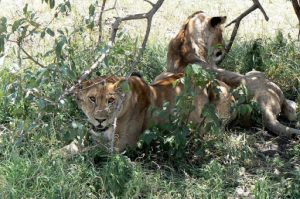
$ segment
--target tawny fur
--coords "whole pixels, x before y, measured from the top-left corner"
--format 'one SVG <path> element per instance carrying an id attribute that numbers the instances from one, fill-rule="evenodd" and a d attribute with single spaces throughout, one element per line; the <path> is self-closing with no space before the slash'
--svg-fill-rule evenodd
<path id="1" fill-rule="evenodd" d="M 296 119 L 296 106 L 291 106 L 289 100 L 286 99 L 282 91 L 279 86 L 272 82 L 267 79 L 264 74 L 258 71 L 253 71 L 246 73 L 243 81 L 250 95 L 250 98 L 258 102 L 261 108 L 263 118 L 263 122 L 266 128 L 276 134 L 280 136 L 285 136 L 290 137 L 293 135 L 300 135 L 300 130 L 288 127 L 282 124 L 277 120 L 277 116 L 280 114 L 284 115 L 287 119 L 292 120 Z"/>
<path id="2" fill-rule="evenodd" d="M 170 41 L 168 50 L 167 69 L 168 72 L 184 72 L 184 68 L 190 63 L 194 63 L 200 61 L 208 63 L 215 63 L 221 57 L 224 52 L 224 42 L 222 34 L 222 29 L 221 25 L 226 22 L 226 16 L 217 17 L 213 17 L 209 16 L 202 11 L 198 11 L 191 15 L 182 26 L 178 34 Z"/>
<path id="3" fill-rule="evenodd" d="M 296 109 L 295 103 L 286 99 L 281 90 L 277 85 L 267 79 L 262 73 L 256 72 L 250 72 L 244 75 L 214 67 L 217 66 L 209 60 L 215 60 L 209 57 L 206 49 L 211 45 L 207 45 L 207 42 L 202 42 L 207 40 L 209 33 L 211 38 L 219 38 L 214 41 L 215 44 L 223 44 L 221 25 L 216 25 L 217 31 L 209 31 L 209 28 L 203 28 L 209 26 L 209 20 L 212 19 L 202 12 L 198 12 L 190 16 L 183 25 L 176 37 L 170 41 L 168 53 L 168 64 L 167 71 L 175 72 L 184 72 L 188 64 L 201 63 L 202 67 L 215 73 L 218 80 L 223 81 L 228 85 L 232 87 L 236 87 L 242 84 L 244 84 L 252 95 L 252 99 L 257 101 L 261 107 L 263 115 L 263 121 L 267 129 L 278 135 L 283 136 L 300 135 L 300 130 L 287 127 L 278 122 L 277 117 L 280 113 L 284 115 L 289 119 L 295 119 Z M 202 22 L 200 26 L 195 26 L 195 19 Z M 161 78 L 162 74 L 155 79 L 155 81 Z M 190 30 L 198 30 L 199 34 L 195 34 L 196 32 Z M 200 29 L 196 27 L 202 27 Z"/>
<path id="4" fill-rule="evenodd" d="M 112 137 L 112 125 L 114 115 L 117 115 L 117 125 L 115 133 L 115 146 L 114 150 L 119 151 L 123 151 L 126 146 L 133 146 L 137 144 L 138 139 L 150 122 L 156 124 L 164 122 L 169 122 L 164 118 L 159 118 L 152 116 L 147 109 L 151 106 L 161 109 L 165 102 L 169 102 L 170 106 L 175 106 L 175 98 L 183 92 L 183 85 L 178 80 L 183 77 L 183 74 L 170 74 L 166 77 L 162 78 L 153 84 L 148 86 L 141 78 L 133 76 L 128 79 L 129 87 L 129 92 L 121 92 L 120 85 L 125 81 L 123 77 L 115 80 L 115 82 L 97 83 L 106 77 L 99 78 L 94 81 L 91 81 L 82 88 L 77 91 L 76 98 L 79 106 L 87 116 L 92 124 L 96 127 L 109 127 L 100 133 L 107 138 L 107 142 L 111 141 Z M 194 107 L 189 116 L 188 120 L 195 123 L 201 123 L 203 119 L 200 116 L 203 108 L 205 104 L 210 102 L 215 104 L 220 117 L 226 120 L 230 112 L 230 102 L 227 103 L 228 108 L 221 104 L 228 100 L 232 100 L 232 98 L 228 97 L 229 89 L 224 83 L 220 82 L 218 87 L 221 91 L 220 98 L 215 98 L 210 101 L 210 93 L 208 92 L 208 88 L 194 88 L 197 94 L 194 99 Z M 119 112 L 115 113 L 117 101 L 121 99 L 121 94 L 125 95 L 124 101 Z M 114 105 L 109 105 L 107 100 L 113 97 L 115 100 Z M 91 101 L 90 98 L 95 99 L 95 102 Z M 173 85 L 177 82 L 175 86 Z"/>

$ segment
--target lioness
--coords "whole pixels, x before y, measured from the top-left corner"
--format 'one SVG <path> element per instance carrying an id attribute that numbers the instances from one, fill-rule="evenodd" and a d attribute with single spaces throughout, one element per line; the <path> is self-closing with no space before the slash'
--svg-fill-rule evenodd
<path id="1" fill-rule="evenodd" d="M 114 138 L 114 151 L 123 151 L 127 145 L 134 146 L 137 142 L 139 137 L 143 132 L 149 123 L 156 123 L 166 122 L 166 118 L 155 118 L 147 111 L 150 106 L 161 108 L 165 102 L 169 102 L 170 106 L 175 106 L 175 99 L 183 90 L 183 84 L 178 80 L 183 77 L 183 74 L 169 74 L 168 76 L 159 80 L 155 83 L 151 85 L 147 85 L 141 77 L 135 76 L 129 77 L 128 82 L 129 90 L 125 92 L 121 88 L 127 85 L 125 78 L 119 77 L 100 77 L 94 80 L 84 82 L 82 88 L 78 88 L 76 92 L 76 100 L 79 106 L 89 119 L 90 122 L 100 131 L 107 142 L 111 142 Z M 198 87 L 195 90 L 197 94 L 194 98 L 194 108 L 189 115 L 189 121 L 196 123 L 201 123 L 203 119 L 200 115 L 205 104 L 210 102 L 216 105 L 216 109 L 221 117 L 225 118 L 229 116 L 231 102 L 232 98 L 228 96 L 229 87 L 225 84 L 219 81 L 218 86 L 221 93 L 219 98 L 210 95 L 210 91 L 209 86 L 203 89 Z M 116 122 L 115 137 L 113 137 L 113 130 L 114 118 L 117 118 Z M 221 106 L 221 103 L 225 103 L 228 99 L 228 106 Z M 117 109 L 119 103 L 121 109 Z"/>
<path id="2" fill-rule="evenodd" d="M 254 72 L 250 72 L 244 75 L 222 69 L 216 67 L 215 63 L 222 56 L 223 52 L 221 48 L 214 48 L 212 55 L 208 57 L 209 47 L 219 44 L 223 44 L 221 24 L 225 23 L 226 17 L 209 17 L 200 11 L 195 13 L 188 17 L 187 21 L 183 25 L 176 37 L 170 41 L 168 52 L 168 61 L 167 72 L 156 77 L 155 81 L 168 76 L 168 72 L 175 73 L 180 72 L 184 72 L 186 67 L 190 64 L 199 63 L 204 68 L 216 73 L 216 78 L 221 81 L 232 87 L 236 87 L 242 84 L 246 86 L 253 99 L 257 101 L 261 107 L 263 115 L 263 120 L 265 127 L 274 133 L 281 136 L 290 136 L 294 134 L 300 135 L 300 130 L 287 127 L 283 125 L 277 120 L 277 116 L 281 113 L 289 119 L 294 119 L 296 114 L 296 108 L 295 103 L 285 98 L 280 88 L 275 84 L 267 79 L 264 74 L 256 71 Z"/>
<path id="3" fill-rule="evenodd" d="M 285 136 L 289 137 L 293 135 L 300 135 L 300 130 L 288 127 L 282 124 L 277 120 L 277 115 L 281 114 L 291 121 L 296 121 L 296 111 L 297 107 L 295 103 L 291 101 L 286 99 L 282 91 L 279 86 L 274 83 L 270 81 L 265 77 L 264 73 L 257 71 L 252 71 L 245 74 L 245 76 L 241 82 L 245 85 L 248 90 L 251 99 L 257 101 L 261 108 L 263 120 L 264 124 L 267 129 L 280 136 Z"/>

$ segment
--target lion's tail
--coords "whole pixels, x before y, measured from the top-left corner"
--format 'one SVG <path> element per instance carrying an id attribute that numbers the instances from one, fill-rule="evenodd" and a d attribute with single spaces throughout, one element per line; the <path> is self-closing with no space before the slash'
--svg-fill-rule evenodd
<path id="1" fill-rule="evenodd" d="M 264 122 L 266 128 L 274 133 L 279 136 L 290 137 L 294 136 L 292 135 L 300 136 L 300 130 L 294 128 L 288 127 L 284 125 L 279 122 L 274 114 L 269 110 L 265 110 L 263 114 L 263 118 Z"/>

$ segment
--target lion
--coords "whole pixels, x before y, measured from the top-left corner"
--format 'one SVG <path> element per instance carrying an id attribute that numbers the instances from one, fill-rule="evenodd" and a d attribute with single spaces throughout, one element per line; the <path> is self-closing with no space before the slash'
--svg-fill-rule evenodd
<path id="1" fill-rule="evenodd" d="M 263 72 L 255 71 L 251 71 L 246 74 L 241 83 L 245 85 L 250 95 L 249 97 L 260 105 L 262 116 L 264 126 L 269 130 L 279 136 L 290 137 L 294 135 L 300 136 L 300 130 L 288 127 L 280 123 L 277 118 L 280 114 L 287 118 L 288 120 L 292 121 L 296 121 L 297 115 L 297 107 L 296 103 L 290 100 L 286 99 L 282 91 L 279 86 L 267 79 Z"/>
<path id="2" fill-rule="evenodd" d="M 167 122 L 166 118 L 159 118 L 159 116 L 153 116 L 149 110 L 150 105 L 161 110 L 166 101 L 169 103 L 169 110 L 171 114 L 176 101 L 176 97 L 183 92 L 184 86 L 179 80 L 184 76 L 182 73 L 170 74 L 166 77 L 162 78 L 151 85 L 147 85 L 141 77 L 137 76 L 132 76 L 127 79 L 123 77 L 99 77 L 96 79 L 87 81 L 83 83 L 82 87 L 77 89 L 75 93 L 76 101 L 81 109 L 85 114 L 98 132 L 100 132 L 106 143 L 114 142 L 114 146 L 113 150 L 119 152 L 123 151 L 127 146 L 132 147 L 136 145 L 140 136 L 147 127 L 151 124 L 159 124 Z M 194 109 L 189 113 L 188 120 L 191 122 L 201 124 L 202 120 L 201 113 L 205 104 L 210 103 L 216 105 L 216 109 L 221 118 L 225 119 L 229 116 L 231 102 L 232 98 L 229 95 L 229 87 L 220 81 L 217 86 L 220 91 L 219 98 L 212 94 L 209 84 L 205 88 L 195 87 L 196 94 L 193 100 Z M 228 106 L 220 105 L 228 99 Z M 123 91 L 126 86 L 127 91 Z M 114 126 L 116 131 L 113 132 Z"/>
<path id="3" fill-rule="evenodd" d="M 126 80 L 125 78 L 113 76 L 107 77 L 99 77 L 93 80 L 84 81 L 82 88 L 77 89 L 75 93 L 76 102 L 87 117 L 90 123 L 92 123 L 96 131 L 100 132 L 105 141 L 110 142 L 114 140 L 115 144 L 115 151 L 123 151 L 127 145 L 134 146 L 138 140 L 138 138 L 145 128 L 145 123 L 147 111 L 150 104 L 150 90 L 145 81 L 137 76 L 133 76 L 128 79 L 128 85 L 130 89 L 128 93 L 122 92 L 122 85 Z M 114 122 L 117 117 L 115 133 L 113 138 Z"/>
<path id="4" fill-rule="evenodd" d="M 267 129 L 278 135 L 283 136 L 300 135 L 300 130 L 287 127 L 283 125 L 277 120 L 277 116 L 281 114 L 294 121 L 296 117 L 296 107 L 295 102 L 286 99 L 281 89 L 274 83 L 267 79 L 263 73 L 256 71 L 250 72 L 244 75 L 222 69 L 216 67 L 216 63 L 220 60 L 224 52 L 222 48 L 213 48 L 213 52 L 209 57 L 209 48 L 218 45 L 224 46 L 224 42 L 222 36 L 222 29 L 221 25 L 225 22 L 226 17 L 210 17 L 200 11 L 189 16 L 177 35 L 177 36 L 170 41 L 169 45 L 167 61 L 168 64 L 166 72 L 156 77 L 154 81 L 156 81 L 169 75 L 167 73 L 183 73 L 189 64 L 200 64 L 205 69 L 214 72 L 218 80 L 223 82 L 232 88 L 235 88 L 243 84 L 244 84 L 251 94 L 252 99 L 257 101 L 262 110 L 264 124 Z M 231 120 L 233 120 L 235 116 L 233 114 Z"/>
<path id="5" fill-rule="evenodd" d="M 206 14 L 202 11 L 198 11 L 189 16 L 188 18 L 182 26 L 178 34 L 170 41 L 168 49 L 167 58 L 167 71 L 177 73 L 184 72 L 184 68 L 190 63 L 198 62 L 200 61 L 204 63 L 211 63 L 211 64 L 219 62 L 224 53 L 224 42 L 222 33 L 223 31 L 222 24 L 224 24 L 226 20 L 227 16 L 218 16 L 212 17 Z"/>

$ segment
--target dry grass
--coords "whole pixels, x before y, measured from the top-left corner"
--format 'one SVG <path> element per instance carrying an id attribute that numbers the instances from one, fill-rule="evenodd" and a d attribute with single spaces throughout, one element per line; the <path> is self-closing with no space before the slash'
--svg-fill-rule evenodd
<path id="1" fill-rule="evenodd" d="M 215 0 L 204 1 L 192 0 L 179 0 L 175 1 L 171 0 L 166 0 L 154 19 L 153 24 L 151 38 L 152 42 L 164 42 L 174 36 L 188 15 L 198 10 L 203 10 L 212 15 L 224 15 L 228 16 L 228 22 L 232 20 L 242 12 L 251 6 L 252 2 L 249 0 L 229 0 L 225 1 Z M 240 27 L 239 33 L 239 37 L 248 40 L 255 38 L 261 38 L 273 36 L 277 30 L 282 30 L 285 35 L 290 34 L 294 39 L 297 35 L 297 20 L 290 2 L 285 0 L 260 0 L 267 13 L 270 18 L 269 22 L 265 21 L 262 14 L 257 10 L 244 19 Z M 0 3 L 3 15 L 11 19 L 16 17 L 21 11 L 25 3 L 29 3 L 31 8 L 39 13 L 41 22 L 50 20 L 51 16 L 48 6 L 41 3 L 41 0 L 17 0 L 13 1 L 9 0 L 2 0 Z M 149 8 L 150 5 L 141 0 L 118 0 L 117 8 L 106 13 L 107 16 L 123 16 L 130 14 L 144 12 Z M 83 4 L 81 0 L 73 0 L 73 12 L 82 16 L 86 16 L 88 11 L 88 7 L 94 0 L 85 0 Z M 135 22 L 129 22 L 125 25 L 127 29 L 134 32 L 144 32 L 145 24 L 143 21 Z M 69 23 L 70 25 L 75 22 L 74 15 L 70 15 L 68 18 L 60 19 L 60 23 Z M 107 8 L 111 8 L 115 0 L 108 0 Z M 225 30 L 226 34 L 231 33 L 231 27 Z"/>

